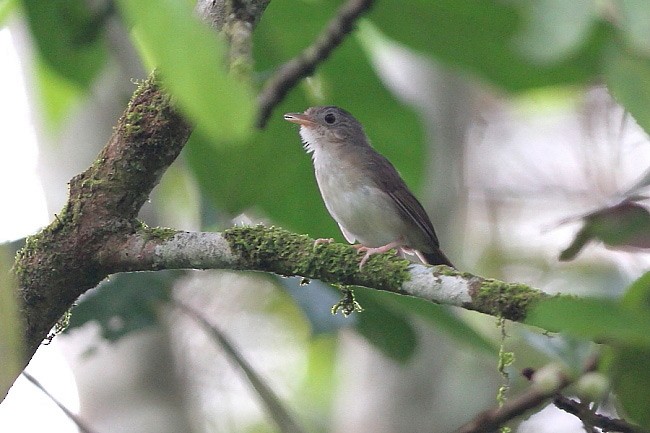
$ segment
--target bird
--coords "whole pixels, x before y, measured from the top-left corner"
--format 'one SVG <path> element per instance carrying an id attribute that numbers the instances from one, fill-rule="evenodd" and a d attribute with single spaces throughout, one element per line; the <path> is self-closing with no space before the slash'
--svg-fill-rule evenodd
<path id="1" fill-rule="evenodd" d="M 329 213 L 338 224 L 345 239 L 361 252 L 365 253 L 359 264 L 360 270 L 373 254 L 384 253 L 394 248 L 400 254 L 415 254 L 425 264 L 454 266 L 441 250 L 434 228 L 423 206 L 411 192 L 391 162 L 372 147 L 361 123 L 347 111 L 336 106 L 317 106 L 309 108 L 302 113 L 284 113 L 284 120 L 300 125 L 299 132 L 306 152 L 311 154 L 316 180 L 324 203 Z"/>

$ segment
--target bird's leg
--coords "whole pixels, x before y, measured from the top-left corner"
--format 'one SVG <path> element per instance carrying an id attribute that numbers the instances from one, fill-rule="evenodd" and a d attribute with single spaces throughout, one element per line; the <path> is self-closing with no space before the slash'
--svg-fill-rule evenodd
<path id="1" fill-rule="evenodd" d="M 373 248 L 360 245 L 353 245 L 354 248 L 358 250 L 358 252 L 366 252 L 360 263 L 359 267 L 360 271 L 371 255 L 385 253 L 395 248 L 399 251 L 401 251 L 402 239 L 397 240 L 383 246 Z"/>

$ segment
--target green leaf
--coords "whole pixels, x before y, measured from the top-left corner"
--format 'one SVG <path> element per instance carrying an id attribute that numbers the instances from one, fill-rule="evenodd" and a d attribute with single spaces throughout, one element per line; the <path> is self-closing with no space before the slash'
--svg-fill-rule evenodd
<path id="1" fill-rule="evenodd" d="M 630 200 L 626 200 L 616 205 L 600 209 L 585 216 L 583 226 L 577 234 L 572 244 L 561 253 L 560 260 L 569 260 L 575 257 L 590 240 L 599 240 L 611 247 L 627 247 L 650 248 L 650 212 L 643 206 Z"/>
<path id="2" fill-rule="evenodd" d="M 618 26 L 623 32 L 623 36 L 626 42 L 637 51 L 647 56 L 650 56 L 650 9 L 647 0 L 620 0 L 617 4 L 617 11 L 619 14 L 617 21 Z"/>
<path id="3" fill-rule="evenodd" d="M 145 272 L 117 274 L 112 276 L 87 295 L 81 298 L 77 306 L 73 309 L 67 332 L 88 322 L 97 322 L 101 329 L 102 336 L 110 341 L 115 341 L 133 332 L 148 328 L 158 324 L 158 310 L 160 304 L 169 300 L 169 292 L 174 281 L 182 272 L 176 271 Z"/>
<path id="4" fill-rule="evenodd" d="M 424 319 L 428 323 L 437 329 L 441 330 L 457 340 L 458 342 L 491 355 L 497 355 L 499 350 L 497 346 L 490 340 L 478 332 L 468 324 L 456 313 L 452 309 L 413 297 L 396 295 L 388 292 L 377 292 L 376 297 L 384 301 L 387 305 L 404 313 L 409 313 L 414 314 Z"/>
<path id="5" fill-rule="evenodd" d="M 631 309 L 635 309 L 639 311 L 650 311 L 650 272 L 647 272 L 630 285 L 627 290 L 621 301 L 621 304 L 626 307 Z"/>
<path id="6" fill-rule="evenodd" d="M 88 8 L 87 2 L 80 0 L 22 0 L 23 5 L 31 31 L 39 51 L 41 58 L 51 66 L 53 70 L 64 78 L 83 88 L 87 88 L 104 65 L 106 60 L 106 52 L 103 34 L 104 22 L 106 17 L 103 13 L 92 14 Z"/>
<path id="7" fill-rule="evenodd" d="M 399 0 L 388 0 L 380 2 L 371 10 L 370 19 L 389 37 L 422 52 L 427 53 L 447 64 L 478 75 L 510 91 L 518 91 L 552 85 L 586 84 L 597 78 L 601 67 L 601 52 L 603 44 L 610 31 L 604 24 L 596 25 L 586 38 L 579 34 L 573 37 L 575 45 L 582 38 L 582 45 L 563 48 L 564 54 L 547 53 L 545 56 L 554 58 L 554 64 L 540 64 L 522 53 L 516 42 L 519 30 L 524 23 L 524 17 L 516 2 L 505 2 L 498 0 L 417 0 L 406 2 Z"/>
<path id="8" fill-rule="evenodd" d="M 51 65 L 37 58 L 35 64 L 36 85 L 38 89 L 39 103 L 46 127 L 51 131 L 57 131 L 67 118 L 72 108 L 81 100 L 83 93 L 80 88 L 57 73 L 52 69 Z"/>
<path id="9" fill-rule="evenodd" d="M 612 383 L 618 399 L 624 408 L 626 415 L 631 417 L 636 422 L 647 428 L 650 427 L 650 394 L 648 390 L 650 386 L 650 347 L 636 347 L 629 345 L 614 348 L 610 368 Z M 650 271 L 646 273 L 631 284 L 621 301 L 621 305 L 631 311 L 646 315 L 650 312 Z M 647 332 L 647 326 L 640 322 L 635 325 L 641 332 Z"/>
<path id="10" fill-rule="evenodd" d="M 195 124 L 197 128 L 207 134 L 212 144 L 240 140 L 249 136 L 253 124 L 254 102 L 252 91 L 247 84 L 239 81 L 228 74 L 224 61 L 226 57 L 226 47 L 224 42 L 195 16 L 191 7 L 187 3 L 174 0 L 119 0 L 118 4 L 122 13 L 134 27 L 141 52 L 144 57 L 149 57 L 161 71 L 164 84 L 175 97 L 180 107 Z"/>
<path id="11" fill-rule="evenodd" d="M 20 309 L 17 286 L 11 270 L 14 256 L 10 244 L 1 244 L 0 249 L 0 366 L 0 400 L 4 397 L 24 366 L 24 347 L 22 331 L 24 327 L 21 321 Z"/>
<path id="12" fill-rule="evenodd" d="M 301 387 L 297 394 L 301 400 L 302 413 L 310 413 L 312 431 L 328 431 L 326 425 L 330 417 L 339 387 L 338 378 L 338 336 L 331 335 L 321 335 L 310 340 L 307 353 L 306 369 Z M 318 427 L 313 424 L 317 423 Z"/>
<path id="13" fill-rule="evenodd" d="M 650 59 L 623 49 L 617 45 L 612 45 L 603 61 L 605 65 L 605 80 L 610 92 L 615 99 L 628 110 L 642 128 L 648 133 L 650 132 L 650 108 L 647 103 L 650 98 Z"/>
<path id="14" fill-rule="evenodd" d="M 538 64 L 552 64 L 575 53 L 586 41 L 598 15 L 596 6 L 592 0 L 527 0 L 518 3 L 523 23 L 519 31 L 513 38 L 514 45 L 521 50 L 522 54 Z"/>
<path id="15" fill-rule="evenodd" d="M 399 362 L 406 362 L 412 357 L 417 346 L 417 335 L 412 325 L 405 314 L 391 308 L 380 298 L 376 296 L 376 292 L 368 289 L 354 288 L 355 297 L 365 311 L 357 313 L 358 319 L 356 330 L 385 355 Z"/>
<path id="16" fill-rule="evenodd" d="M 615 301 L 602 299 L 583 299 L 562 297 L 543 300 L 530 312 L 524 323 L 536 326 L 555 332 L 563 331 L 569 334 L 587 338 L 602 343 L 608 343 L 616 345 L 638 345 L 650 347 L 650 314 L 626 307 Z"/>
<path id="17" fill-rule="evenodd" d="M 616 349 L 611 367 L 611 374 L 614 390 L 618 400 L 622 405 L 624 409 L 625 415 L 630 417 L 633 422 L 637 423 L 646 428 L 650 428 L 650 392 L 647 391 L 650 389 L 650 349 L 646 348 L 628 347 Z"/>
<path id="18" fill-rule="evenodd" d="M 0 0 L 0 25 L 3 25 L 5 21 L 16 8 L 17 4 L 17 0 Z"/>
<path id="19" fill-rule="evenodd" d="M 571 373 L 578 376 L 584 373 L 584 367 L 594 355 L 597 350 L 597 346 L 593 342 L 563 334 L 550 334 L 546 333 L 542 334 L 536 331 L 523 329 L 521 334 L 528 345 L 547 357 L 552 361 L 557 361 L 563 364 Z"/>

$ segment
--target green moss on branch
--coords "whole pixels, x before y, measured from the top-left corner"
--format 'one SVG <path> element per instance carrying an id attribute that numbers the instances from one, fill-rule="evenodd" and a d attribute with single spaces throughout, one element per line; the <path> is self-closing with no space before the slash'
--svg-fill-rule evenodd
<path id="1" fill-rule="evenodd" d="M 391 254 L 373 255 L 360 271 L 359 268 L 360 255 L 353 247 L 341 244 L 315 244 L 315 240 L 305 235 L 295 234 L 281 228 L 258 225 L 250 227 L 235 227 L 224 231 L 224 236 L 228 241 L 233 251 L 240 256 L 241 269 L 255 269 L 287 276 L 299 275 L 310 278 L 317 278 L 326 282 L 348 285 L 360 285 L 399 293 L 401 285 L 410 277 L 407 269 L 410 263 Z"/>

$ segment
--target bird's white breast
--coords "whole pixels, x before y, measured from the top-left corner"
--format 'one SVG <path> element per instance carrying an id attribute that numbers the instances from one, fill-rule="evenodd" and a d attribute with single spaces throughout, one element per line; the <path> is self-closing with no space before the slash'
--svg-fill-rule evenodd
<path id="1" fill-rule="evenodd" d="M 371 178 L 364 175 L 363 170 L 353 164 L 350 158 L 345 157 L 346 149 L 339 144 L 329 144 L 327 150 L 307 143 L 313 150 L 313 159 L 316 177 L 321 193 L 328 211 L 340 226 L 346 238 L 350 242 L 356 241 L 368 247 L 380 247 L 403 237 L 405 229 L 404 224 L 395 209 L 395 205 L 390 197 L 379 189 Z M 307 139 L 304 134 L 303 138 L 308 143 Z"/>

